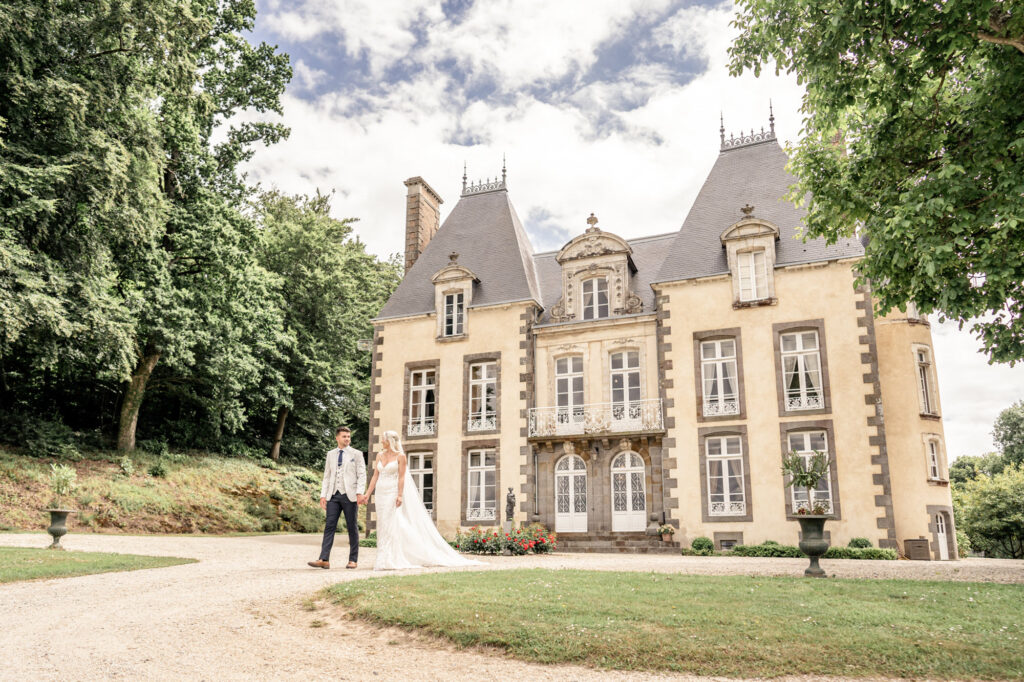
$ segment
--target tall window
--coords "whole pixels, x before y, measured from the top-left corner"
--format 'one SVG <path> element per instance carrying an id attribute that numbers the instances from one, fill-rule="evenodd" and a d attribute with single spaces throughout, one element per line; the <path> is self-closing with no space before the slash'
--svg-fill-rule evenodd
<path id="1" fill-rule="evenodd" d="M 472 450 L 468 451 L 467 512 L 467 520 L 492 520 L 496 518 L 496 484 L 495 451 L 488 449 Z"/>
<path id="2" fill-rule="evenodd" d="M 781 334 L 781 342 L 782 364 L 785 390 L 786 410 L 821 409 L 824 405 L 822 390 L 821 367 L 818 335 L 816 331 L 806 331 L 794 333 Z"/>
<path id="3" fill-rule="evenodd" d="M 455 336 L 463 334 L 464 328 L 464 293 L 445 294 L 443 336 Z"/>
<path id="4" fill-rule="evenodd" d="M 928 441 L 926 446 L 929 472 L 929 478 L 932 480 L 942 480 L 942 471 L 939 445 L 937 441 L 933 439 Z"/>
<path id="5" fill-rule="evenodd" d="M 433 453 L 426 453 L 409 453 L 407 463 L 409 472 L 419 491 L 425 507 L 429 510 L 434 510 Z"/>
<path id="6" fill-rule="evenodd" d="M 741 436 L 707 437 L 705 444 L 707 475 L 709 515 L 721 516 L 726 515 L 742 515 L 746 513 L 746 505 L 744 488 Z"/>
<path id="7" fill-rule="evenodd" d="M 739 271 L 740 301 L 754 301 L 768 297 L 765 251 L 760 250 L 737 253 L 737 263 Z"/>
<path id="8" fill-rule="evenodd" d="M 600 278 L 593 278 L 583 281 L 582 286 L 583 316 L 584 320 L 607 318 L 609 314 L 607 279 L 602 277 Z"/>
<path id="9" fill-rule="evenodd" d="M 436 405 L 436 375 L 434 369 L 411 371 L 410 382 L 409 411 L 409 418 L 408 431 L 409 435 L 425 435 L 435 433 L 436 429 L 435 413 Z"/>
<path id="10" fill-rule="evenodd" d="M 468 431 L 493 430 L 497 428 L 496 414 L 497 362 L 484 362 L 470 365 L 469 390 L 469 417 L 467 427 Z"/>
<path id="11" fill-rule="evenodd" d="M 788 434 L 789 449 L 803 457 L 806 467 L 816 452 L 822 453 L 827 457 L 829 456 L 827 438 L 825 431 L 808 431 Z M 808 509 L 818 503 L 824 504 L 831 513 L 832 507 L 831 472 L 830 469 L 812 492 L 812 499 L 808 501 L 807 488 L 792 486 L 792 509 L 795 514 L 800 508 Z"/>
<path id="12" fill-rule="evenodd" d="M 919 398 L 921 413 L 926 414 L 937 414 L 937 408 L 935 404 L 932 382 L 931 366 L 931 358 L 930 353 L 927 349 L 919 348 L 915 351 L 917 362 L 917 368 L 919 387 Z"/>
<path id="13" fill-rule="evenodd" d="M 583 360 L 582 356 L 573 356 L 556 359 L 556 400 L 557 412 L 556 433 L 562 433 L 582 432 L 584 419 Z"/>
<path id="14" fill-rule="evenodd" d="M 703 416 L 733 415 L 739 413 L 737 383 L 736 345 L 734 339 L 707 341 L 701 343 L 701 367 L 703 387 Z"/>
<path id="15" fill-rule="evenodd" d="M 640 364 L 638 351 L 625 351 L 611 354 L 610 360 L 611 370 L 611 383 L 612 417 L 616 420 L 639 420 L 641 416 Z"/>

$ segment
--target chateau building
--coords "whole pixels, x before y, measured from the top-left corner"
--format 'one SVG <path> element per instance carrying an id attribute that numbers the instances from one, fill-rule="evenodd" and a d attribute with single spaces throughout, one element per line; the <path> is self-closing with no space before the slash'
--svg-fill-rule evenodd
<path id="1" fill-rule="evenodd" d="M 905 553 L 924 539 L 931 559 L 957 558 L 940 407 L 929 323 L 912 308 L 874 319 L 870 288 L 854 285 L 863 247 L 855 238 L 834 244 L 797 238 L 803 210 L 783 199 L 794 179 L 786 170 L 787 157 L 775 138 L 773 118 L 769 131 L 727 138 L 679 232 L 625 240 L 591 214 L 580 234 L 556 252 L 535 254 L 513 206 L 504 169 L 500 180 L 468 184 L 439 228 L 442 199 L 421 177 L 407 179 L 406 275 L 375 321 L 370 449 L 377 453 L 384 429 L 401 432 L 413 475 L 441 532 L 451 537 L 459 527 L 498 525 L 505 519 L 507 490 L 516 494 L 515 523 L 539 522 L 556 531 L 563 547 L 580 550 L 664 548 L 653 533 L 661 522 L 677 526 L 674 548 L 706 535 L 721 549 L 768 540 L 796 544 L 799 530 L 794 514 L 810 503 L 827 504 L 833 518 L 825 526 L 834 545 L 858 536 Z M 790 451 L 810 456 L 827 452 L 829 473 L 812 494 L 786 486 L 780 463 Z"/>

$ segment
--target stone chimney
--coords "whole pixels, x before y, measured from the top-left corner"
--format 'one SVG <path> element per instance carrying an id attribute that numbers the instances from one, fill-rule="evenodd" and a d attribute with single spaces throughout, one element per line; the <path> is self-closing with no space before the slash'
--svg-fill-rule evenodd
<path id="1" fill-rule="evenodd" d="M 405 259 L 405 272 L 410 269 L 440 227 L 440 204 L 444 202 L 422 177 L 417 176 L 406 180 L 404 183 L 407 188 L 407 195 Z"/>

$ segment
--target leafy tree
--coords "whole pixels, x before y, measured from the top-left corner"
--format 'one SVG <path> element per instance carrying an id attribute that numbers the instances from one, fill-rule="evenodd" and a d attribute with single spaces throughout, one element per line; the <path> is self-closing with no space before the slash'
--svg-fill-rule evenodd
<path id="1" fill-rule="evenodd" d="M 993 433 L 994 441 L 1001 451 L 1002 457 L 1007 465 L 1024 465 L 1024 399 L 1001 411 L 994 424 Z"/>
<path id="2" fill-rule="evenodd" d="M 962 485 L 970 481 L 976 480 L 979 476 L 991 476 L 1002 472 L 1006 465 L 1004 458 L 998 453 L 989 453 L 981 456 L 963 455 L 954 460 L 949 467 L 949 477 L 951 484 Z"/>
<path id="3" fill-rule="evenodd" d="M 800 180 L 792 195 L 807 202 L 806 235 L 833 241 L 861 230 L 870 238 L 860 273 L 874 284 L 878 314 L 914 301 L 923 313 L 934 311 L 963 325 L 969 323 L 993 361 L 1013 363 L 1024 358 L 1024 90 L 1024 7 L 1004 0 L 947 0 L 941 3 L 822 0 L 741 0 L 734 24 L 741 32 L 730 50 L 732 73 L 755 72 L 774 61 L 776 70 L 794 72 L 807 89 L 803 99 L 804 135 L 793 153 L 792 166 Z"/>
<path id="4" fill-rule="evenodd" d="M 270 402 L 268 408 L 276 413 L 269 456 L 278 460 L 289 415 L 299 436 L 289 440 L 296 457 L 317 453 L 331 427 L 343 423 L 355 428 L 356 437 L 363 436 L 368 420 L 370 372 L 370 353 L 357 349 L 357 341 L 374 336 L 371 321 L 399 282 L 401 270 L 395 261 L 381 262 L 366 252 L 363 244 L 352 236 L 352 221 L 330 218 L 330 197 L 318 194 L 312 197 L 291 197 L 272 191 L 261 196 L 256 206 L 264 234 L 260 258 L 263 266 L 280 277 L 283 284 L 284 314 L 287 328 L 295 340 L 271 363 L 284 379 L 282 392 L 262 391 Z"/>
<path id="5" fill-rule="evenodd" d="M 963 528 L 969 536 L 972 547 L 983 550 L 994 556 L 1019 559 L 1024 558 L 1024 468 L 1013 466 L 998 474 L 991 476 L 982 476 L 966 485 L 965 494 L 962 499 L 963 509 Z"/>

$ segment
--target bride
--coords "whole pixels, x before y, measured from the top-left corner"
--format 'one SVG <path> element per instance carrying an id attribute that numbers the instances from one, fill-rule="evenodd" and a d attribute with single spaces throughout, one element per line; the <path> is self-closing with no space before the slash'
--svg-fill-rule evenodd
<path id="1" fill-rule="evenodd" d="M 378 517 L 377 550 L 374 570 L 402 569 L 431 566 L 459 566 L 482 565 L 482 563 L 463 557 L 446 542 L 437 530 L 407 469 L 406 456 L 396 431 L 386 431 L 383 435 L 383 449 L 378 457 L 373 476 L 360 503 L 366 503 L 376 488 L 377 492 L 376 512 Z"/>

